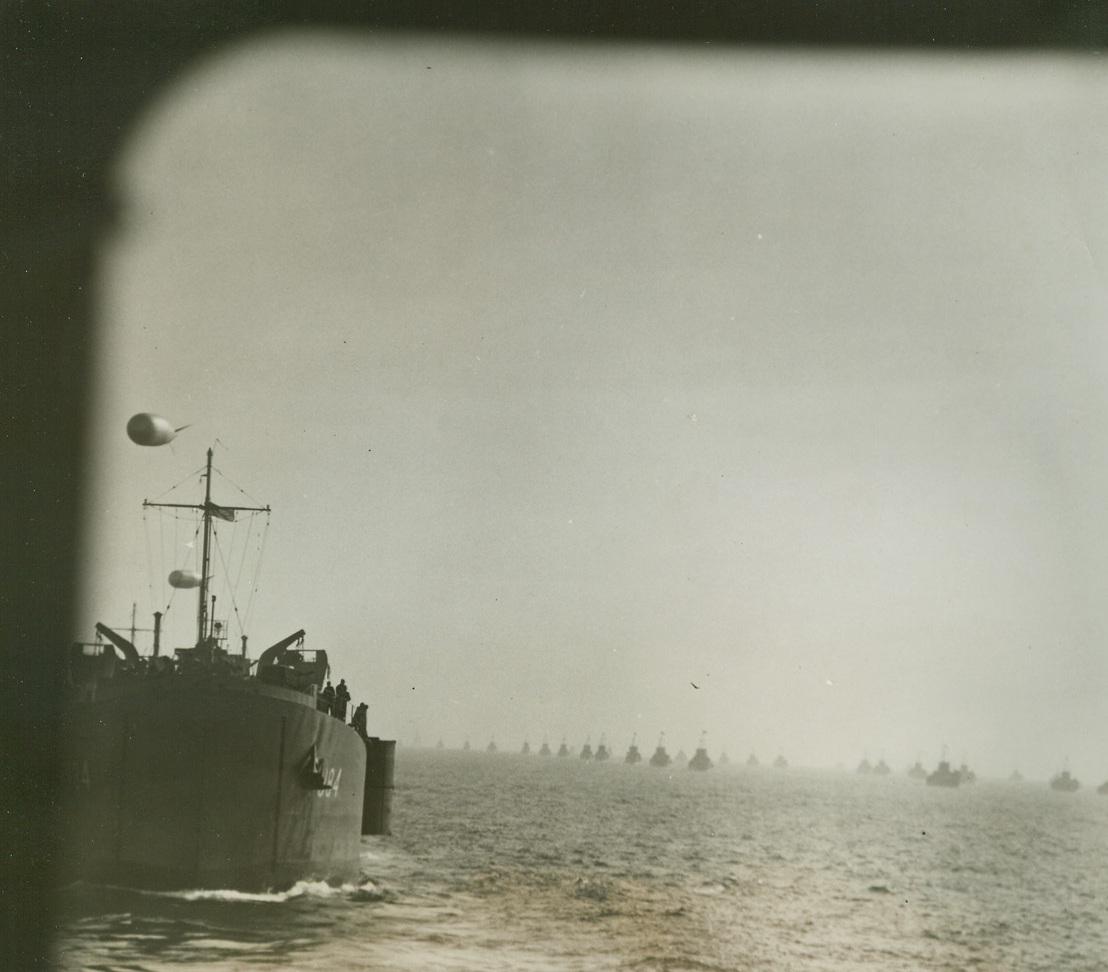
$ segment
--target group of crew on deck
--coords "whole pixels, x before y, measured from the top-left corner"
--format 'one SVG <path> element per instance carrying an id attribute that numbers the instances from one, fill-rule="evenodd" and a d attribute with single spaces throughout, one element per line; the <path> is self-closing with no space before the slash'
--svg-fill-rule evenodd
<path id="1" fill-rule="evenodd" d="M 320 711 L 327 713 L 345 722 L 347 709 L 351 700 L 351 696 L 344 680 L 340 680 L 338 687 L 333 687 L 331 682 L 327 681 L 325 686 L 320 692 L 317 699 L 317 706 Z M 366 703 L 361 703 L 355 708 L 350 725 L 364 737 L 367 733 L 367 713 L 368 707 Z"/>

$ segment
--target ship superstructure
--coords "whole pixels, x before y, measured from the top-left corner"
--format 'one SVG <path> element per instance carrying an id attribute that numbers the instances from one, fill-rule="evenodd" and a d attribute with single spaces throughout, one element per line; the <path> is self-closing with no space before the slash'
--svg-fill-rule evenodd
<path id="1" fill-rule="evenodd" d="M 361 835 L 388 833 L 395 743 L 368 735 L 366 702 L 354 706 L 343 681 L 334 693 L 327 652 L 306 648 L 303 629 L 281 639 L 251 662 L 243 635 L 240 650 L 230 651 L 209 590 L 215 521 L 231 521 L 241 512 L 268 512 L 268 507 L 221 506 L 212 501 L 212 453 L 207 451 L 204 498 L 200 504 L 144 503 L 145 507 L 192 509 L 200 515 L 200 572 L 174 570 L 169 582 L 177 589 L 198 591 L 196 643 L 163 655 L 160 642 L 161 613 L 155 614 L 152 652 L 143 656 L 132 640 L 103 624 L 96 624 L 97 641 L 73 645 L 67 653 L 63 745 L 62 870 L 65 877 L 96 883 L 155 889 L 204 888 L 259 890 L 282 888 L 304 879 L 344 881 L 358 878 Z"/>

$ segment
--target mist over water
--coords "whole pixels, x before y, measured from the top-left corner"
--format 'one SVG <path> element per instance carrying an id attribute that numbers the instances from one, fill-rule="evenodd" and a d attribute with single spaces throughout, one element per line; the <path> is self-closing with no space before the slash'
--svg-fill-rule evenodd
<path id="1" fill-rule="evenodd" d="M 230 972 L 256 968 L 434 970 L 823 970 L 1101 970 L 1108 951 L 1108 800 L 1087 788 L 1073 795 L 1053 792 L 1043 784 L 984 782 L 954 790 L 931 788 L 900 773 L 886 778 L 810 771 L 732 768 L 696 773 L 565 759 L 403 749 L 399 751 L 393 837 L 365 839 L 362 882 L 340 888 L 308 883 L 272 896 L 222 892 L 155 894 L 77 886 L 64 890 L 59 940 L 62 969 L 152 972 L 188 966 Z"/>

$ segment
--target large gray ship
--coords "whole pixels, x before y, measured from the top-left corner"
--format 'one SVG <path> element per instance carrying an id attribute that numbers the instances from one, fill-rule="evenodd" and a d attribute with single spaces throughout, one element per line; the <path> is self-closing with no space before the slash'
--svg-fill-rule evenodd
<path id="1" fill-rule="evenodd" d="M 349 881 L 358 879 L 361 835 L 389 833 L 395 743 L 368 735 L 364 702 L 347 714 L 345 697 L 330 697 L 328 654 L 306 648 L 303 630 L 280 640 L 251 662 L 243 636 L 241 650 L 231 651 L 208 598 L 214 520 L 232 520 L 240 511 L 269 508 L 218 506 L 211 499 L 212 451 L 207 452 L 204 499 L 200 504 L 144 504 L 197 510 L 202 546 L 200 572 L 174 571 L 173 586 L 198 589 L 196 644 L 163 654 L 160 643 L 160 614 L 155 614 L 152 652 L 142 655 L 131 639 L 99 623 L 96 642 L 72 645 L 66 657 L 67 699 L 64 716 L 60 871 L 65 879 L 147 889 L 217 888 L 250 891 L 280 890 L 302 880 Z"/>

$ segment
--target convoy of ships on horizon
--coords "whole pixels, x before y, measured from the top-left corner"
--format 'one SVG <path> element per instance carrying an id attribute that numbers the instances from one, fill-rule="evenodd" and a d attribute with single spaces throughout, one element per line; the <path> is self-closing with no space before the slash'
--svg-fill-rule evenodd
<path id="1" fill-rule="evenodd" d="M 361 836 L 389 833 L 395 742 L 368 735 L 366 702 L 355 707 L 348 723 L 345 682 L 335 696 L 326 651 L 306 648 L 303 629 L 279 640 L 251 661 L 243 634 L 237 651 L 228 647 L 227 624 L 215 618 L 215 599 L 209 592 L 218 521 L 234 522 L 240 513 L 268 514 L 269 507 L 217 505 L 212 498 L 212 449 L 202 473 L 205 493 L 200 503 L 149 503 L 143 507 L 188 510 L 200 519 L 194 537 L 200 545 L 198 570 L 175 569 L 168 577 L 173 590 L 197 590 L 196 643 L 166 653 L 161 646 L 162 612 L 155 612 L 152 649 L 142 655 L 134 641 L 99 623 L 95 642 L 74 644 L 64 653 L 63 768 L 60 863 L 63 879 L 156 890 L 217 888 L 250 891 L 280 890 L 302 880 L 350 881 L 358 879 Z M 160 417 L 144 413 L 131 418 L 126 432 L 137 445 L 165 445 L 180 431 Z"/>
<path id="2" fill-rule="evenodd" d="M 695 771 L 705 771 L 716 767 L 726 768 L 732 765 L 726 752 L 721 753 L 716 764 L 708 755 L 705 739 L 706 734 L 702 734 L 694 755 L 690 760 L 682 750 L 675 757 L 669 754 L 662 733 L 652 756 L 645 763 L 653 768 L 685 768 Z M 935 770 L 929 773 L 919 757 L 906 772 L 907 777 L 922 780 L 929 786 L 952 788 L 977 783 L 977 774 L 963 761 L 958 769 L 952 769 L 944 748 L 943 756 Z M 874 765 L 865 755 L 855 770 L 858 775 L 889 776 L 894 772 L 882 756 Z M 1075 792 L 1081 787 L 1079 782 L 1066 767 L 1049 781 L 1051 789 L 1064 792 Z M 594 753 L 588 737 L 576 757 L 583 762 L 607 761 L 610 755 L 604 740 Z M 622 763 L 634 766 L 645 762 L 637 744 L 637 736 L 633 736 Z M 573 754 L 564 736 L 556 755 L 566 759 Z M 777 770 L 787 769 L 789 765 L 783 754 L 779 754 L 770 765 Z M 762 764 L 755 753 L 751 753 L 745 762 L 745 768 L 760 768 Z M 548 742 L 544 740 L 538 753 L 541 757 L 554 755 Z M 1006 780 L 1010 783 L 1022 783 L 1025 777 L 1015 770 Z M 525 740 L 518 755 L 531 756 L 533 752 L 529 742 Z M 490 741 L 484 752 L 491 754 L 501 752 L 495 741 Z M 1108 780 L 1095 790 L 1099 795 L 1108 795 Z M 471 752 L 471 744 L 466 739 L 461 751 Z M 435 748 L 441 751 L 446 750 L 445 743 L 440 739 Z"/>

